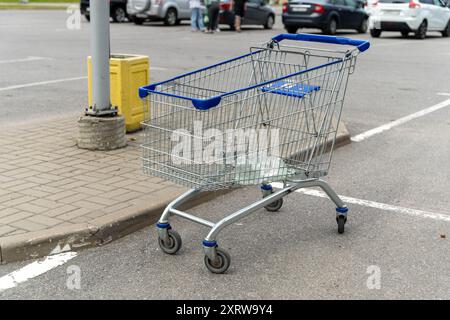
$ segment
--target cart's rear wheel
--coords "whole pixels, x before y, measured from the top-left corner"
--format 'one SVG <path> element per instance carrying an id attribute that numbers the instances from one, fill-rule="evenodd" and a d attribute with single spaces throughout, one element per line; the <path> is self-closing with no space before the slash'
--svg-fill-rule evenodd
<path id="1" fill-rule="evenodd" d="M 345 230 L 345 226 L 346 220 L 347 220 L 345 216 L 338 216 L 336 219 L 338 226 L 338 232 L 339 234 L 343 234 Z"/>
<path id="2" fill-rule="evenodd" d="M 162 250 L 163 251 L 168 254 L 174 254 L 178 252 L 182 245 L 182 240 L 180 235 L 175 230 L 171 229 L 170 229 L 168 230 L 167 231 L 168 235 L 168 239 L 164 242 L 162 238 L 158 237 L 158 241 L 159 245 Z"/>
<path id="3" fill-rule="evenodd" d="M 213 273 L 220 274 L 226 272 L 229 267 L 231 262 L 231 258 L 229 254 L 224 250 L 220 248 L 217 247 L 216 250 L 217 254 L 217 258 L 216 261 L 212 261 L 207 255 L 205 255 L 204 260 L 206 266 L 209 271 Z"/>
<path id="4" fill-rule="evenodd" d="M 264 207 L 267 211 L 271 212 L 275 212 L 281 209 L 281 208 L 283 204 L 283 198 L 281 198 L 277 200 Z"/>

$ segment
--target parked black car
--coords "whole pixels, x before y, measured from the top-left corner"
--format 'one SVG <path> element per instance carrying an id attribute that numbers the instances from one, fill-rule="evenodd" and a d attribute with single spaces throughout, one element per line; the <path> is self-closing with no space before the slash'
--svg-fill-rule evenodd
<path id="1" fill-rule="evenodd" d="M 272 29 L 275 22 L 275 12 L 272 7 L 268 4 L 270 0 L 247 0 L 247 10 L 242 20 L 242 25 L 262 25 L 266 29 Z M 224 0 L 220 2 L 220 9 L 219 24 L 224 24 L 229 25 L 231 29 L 234 29 L 234 25 L 235 15 L 231 8 L 231 0 Z"/>
<path id="2" fill-rule="evenodd" d="M 127 20 L 125 19 L 128 19 L 127 11 L 126 10 L 127 0 L 110 0 L 110 16 L 113 20 L 115 22 L 123 22 Z M 90 19 L 89 0 L 80 0 L 80 9 L 81 13 L 85 16 L 88 21 L 90 21 Z"/>
<path id="3" fill-rule="evenodd" d="M 365 33 L 368 28 L 368 14 L 363 8 L 364 2 L 360 0 L 291 0 L 283 5 L 283 9 L 282 20 L 286 30 L 290 33 L 296 33 L 299 28 L 319 28 L 326 34 L 335 34 L 338 29 L 355 29 L 361 33 Z"/>

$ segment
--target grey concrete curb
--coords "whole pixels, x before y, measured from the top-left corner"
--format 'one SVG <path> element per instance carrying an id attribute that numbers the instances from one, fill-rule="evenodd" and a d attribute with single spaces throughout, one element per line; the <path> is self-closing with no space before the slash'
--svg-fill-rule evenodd
<path id="1" fill-rule="evenodd" d="M 97 219 L 95 219 L 88 223 L 75 224 L 70 226 L 56 227 L 41 231 L 1 238 L 0 241 L 1 264 L 38 258 L 63 252 L 103 245 L 136 231 L 142 228 L 150 226 L 155 223 L 164 209 L 173 199 L 173 195 L 150 204 L 145 204 L 135 206 L 131 209 L 124 209 Z M 227 192 L 228 190 L 213 192 L 206 192 L 188 202 L 180 208 L 186 210 L 216 197 Z"/>
<path id="2" fill-rule="evenodd" d="M 165 198 L 153 199 L 137 205 L 130 209 L 120 210 L 114 213 L 95 219 L 88 223 L 75 224 L 70 226 L 56 227 L 47 230 L 0 238 L 0 248 L 1 264 L 38 258 L 63 252 L 104 245 L 112 241 L 155 223 L 164 209 L 173 199 L 173 195 L 169 195 Z M 231 190 L 221 190 L 223 191 L 207 192 L 203 193 L 180 207 L 181 210 L 186 210 L 207 201 L 215 198 L 230 191 Z M 341 122 L 336 139 L 335 148 L 345 145 L 351 142 L 349 134 L 344 124 Z"/>

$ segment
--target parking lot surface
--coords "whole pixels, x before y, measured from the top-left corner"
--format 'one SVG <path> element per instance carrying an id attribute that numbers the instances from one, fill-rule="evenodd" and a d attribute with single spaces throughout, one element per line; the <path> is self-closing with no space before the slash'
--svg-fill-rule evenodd
<path id="1" fill-rule="evenodd" d="M 450 66 L 450 41 L 433 32 L 424 40 L 402 39 L 400 34 L 386 32 L 379 40 L 350 31 L 338 35 L 371 40 L 371 48 L 359 58 L 357 68 L 350 80 L 342 118 L 355 141 L 335 151 L 328 181 L 338 193 L 346 197 L 350 210 L 345 235 L 337 234 L 333 203 L 313 192 L 307 194 L 295 193 L 288 196 L 280 213 L 269 213 L 261 210 L 221 233 L 218 243 L 232 255 L 232 265 L 226 275 L 212 275 L 204 268 L 201 241 L 208 231 L 201 227 L 175 218 L 172 224 L 183 238 L 183 247 L 177 256 L 165 256 L 158 247 L 154 225 L 103 247 L 81 251 L 60 266 L 8 289 L 2 289 L 3 277 L 31 263 L 25 262 L 0 266 L 0 298 L 56 298 L 241 299 L 293 299 L 450 298 L 450 193 L 450 84 L 448 73 Z M 8 126 L 55 117 L 79 114 L 87 104 L 86 58 L 89 54 L 89 24 L 83 20 L 80 30 L 66 29 L 67 12 L 62 11 L 0 11 L 0 126 L 6 131 Z M 246 52 L 250 46 L 261 43 L 284 31 L 278 16 L 275 28 L 271 31 L 247 27 L 240 34 L 225 30 L 213 35 L 190 32 L 189 24 L 168 28 L 159 23 L 136 26 L 132 24 L 111 24 L 111 52 L 149 55 L 151 61 L 150 78 L 154 82 Z M 193 212 L 214 221 L 260 197 L 259 189 L 249 187 L 225 195 L 195 208 Z M 68 281 L 73 265 L 81 271 L 80 288 L 69 288 Z M 382 128 L 369 134 L 373 128 Z"/>

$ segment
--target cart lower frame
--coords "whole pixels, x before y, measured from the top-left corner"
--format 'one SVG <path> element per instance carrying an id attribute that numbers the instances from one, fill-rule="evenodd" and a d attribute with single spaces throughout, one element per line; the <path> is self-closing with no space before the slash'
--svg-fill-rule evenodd
<path id="1" fill-rule="evenodd" d="M 174 254 L 181 248 L 181 237 L 172 228 L 170 224 L 170 216 L 177 216 L 205 226 L 210 228 L 209 232 L 202 242 L 205 254 L 205 263 L 209 270 L 215 273 L 223 273 L 228 269 L 230 262 L 230 258 L 228 254 L 218 247 L 217 238 L 218 234 L 226 227 L 240 220 L 264 206 L 269 211 L 278 211 L 282 205 L 282 199 L 292 192 L 302 188 L 320 187 L 336 206 L 336 220 L 338 224 L 338 233 L 344 233 L 344 225 L 347 220 L 347 215 L 348 209 L 346 205 L 328 183 L 321 179 L 308 179 L 306 180 L 289 180 L 284 182 L 284 187 L 278 191 L 274 191 L 270 184 L 261 184 L 261 190 L 263 198 L 229 215 L 215 223 L 177 209 L 177 207 L 201 193 L 201 189 L 191 189 L 183 194 L 173 201 L 166 207 L 157 224 L 160 247 L 167 253 Z"/>

